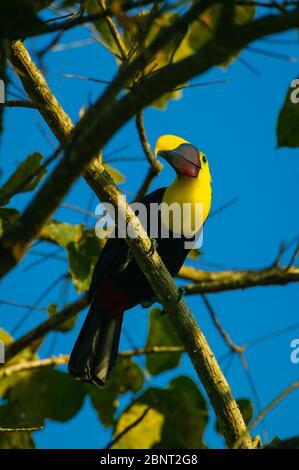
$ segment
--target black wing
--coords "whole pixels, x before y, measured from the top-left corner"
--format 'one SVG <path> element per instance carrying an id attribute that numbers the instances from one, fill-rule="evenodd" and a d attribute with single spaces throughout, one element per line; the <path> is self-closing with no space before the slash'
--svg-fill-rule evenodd
<path id="1" fill-rule="evenodd" d="M 126 261 L 128 254 L 128 246 L 124 239 L 120 238 L 109 238 L 106 243 L 95 266 L 88 294 L 88 298 L 90 302 L 95 294 L 96 289 L 103 275 L 112 274 L 116 273 Z M 161 203 L 166 188 L 165 188 L 160 188 L 147 195 L 140 201 L 148 208 L 151 203 Z"/>

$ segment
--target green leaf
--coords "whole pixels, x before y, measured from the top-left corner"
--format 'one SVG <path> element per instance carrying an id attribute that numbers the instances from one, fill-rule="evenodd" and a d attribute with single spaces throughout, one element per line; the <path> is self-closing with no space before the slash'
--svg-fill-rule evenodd
<path id="1" fill-rule="evenodd" d="M 143 419 L 124 435 L 113 447 L 122 449 L 143 448 L 191 449 L 207 447 L 203 441 L 203 436 L 208 420 L 209 416 L 205 400 L 195 383 L 188 377 L 182 376 L 174 379 L 166 389 L 152 388 L 148 390 L 140 397 L 132 403 L 120 417 L 114 429 L 114 437 L 125 430 L 128 426 L 140 418 L 147 408 L 151 407 Z"/>
<path id="2" fill-rule="evenodd" d="M 99 418 L 104 426 L 107 427 L 111 426 L 114 422 L 114 415 L 118 407 L 118 396 L 126 393 L 129 391 L 136 393 L 142 388 L 144 379 L 142 371 L 138 365 L 131 360 L 132 359 L 119 356 L 118 359 L 117 364 L 110 381 L 106 387 L 101 390 L 89 385 L 86 385 L 87 389 L 92 401 L 93 406 L 97 413 Z"/>
<path id="3" fill-rule="evenodd" d="M 150 318 L 149 331 L 146 343 L 146 347 L 157 346 L 182 346 L 182 345 L 167 315 L 161 315 L 161 310 L 155 308 L 151 310 L 149 317 Z M 180 361 L 181 353 L 163 353 L 157 354 L 147 355 L 146 364 L 147 369 L 151 374 L 156 375 L 166 370 L 177 367 Z"/>
<path id="4" fill-rule="evenodd" d="M 194 21 L 191 26 L 187 38 L 191 49 L 196 52 L 202 49 L 206 44 L 212 40 L 218 27 L 222 11 L 222 5 L 217 4 L 206 10 L 199 18 L 198 21 Z M 255 15 L 255 6 L 235 6 L 234 24 L 243 25 L 253 20 Z M 223 63 L 218 65 L 226 65 L 236 58 L 236 54 Z"/>
<path id="5" fill-rule="evenodd" d="M 41 238 L 56 243 L 66 249 L 68 257 L 69 269 L 75 287 L 78 292 L 86 291 L 89 287 L 94 267 L 104 244 L 103 240 L 98 238 L 93 230 L 88 230 L 82 225 L 74 225 L 57 221 L 50 221 L 43 229 L 41 233 Z M 76 321 L 72 318 L 72 322 Z"/>
<path id="6" fill-rule="evenodd" d="M 0 208 L 0 236 L 2 236 L 3 232 L 11 225 L 13 224 L 15 220 L 19 217 L 20 213 L 15 209 L 9 208 Z"/>
<path id="7" fill-rule="evenodd" d="M 250 422 L 253 417 L 253 413 L 254 413 L 252 401 L 248 399 L 240 398 L 242 399 L 238 399 L 237 402 L 241 411 L 243 417 L 246 425 Z"/>
<path id="8" fill-rule="evenodd" d="M 67 245 L 68 258 L 70 271 L 76 291 L 80 292 L 88 290 L 91 280 L 94 268 L 100 252 L 100 247 L 99 240 L 94 233 L 86 232 L 84 237 L 77 241 L 72 242 Z"/>
<path id="9" fill-rule="evenodd" d="M 44 368 L 30 371 L 25 371 L 8 377 L 1 380 L 0 389 L 1 396 L 6 401 L 0 408 L 0 427 L 36 427 L 43 426 L 46 419 L 50 419 L 62 422 L 66 421 L 73 417 L 82 407 L 85 393 L 85 388 L 83 383 L 78 383 L 73 380 L 70 375 L 56 370 Z"/>
<path id="10" fill-rule="evenodd" d="M 20 193 L 32 191 L 38 184 L 46 173 L 46 169 L 43 169 L 27 183 L 23 184 L 27 179 L 41 167 L 42 162 L 43 158 L 41 154 L 36 152 L 27 157 L 23 162 L 19 164 L 16 170 L 0 190 L 0 197 L 1 201 L 4 197 L 4 205 L 8 203 L 10 199 L 10 194 Z"/>
<path id="11" fill-rule="evenodd" d="M 278 147 L 299 147 L 299 135 L 298 131 L 299 123 L 299 80 L 294 80 L 294 87 L 290 87 L 288 91 L 282 108 L 279 115 L 277 125 L 277 143 Z"/>
<path id="12" fill-rule="evenodd" d="M 116 436 L 141 419 L 143 420 L 134 427 L 129 433 L 124 435 L 113 447 L 115 449 L 147 449 L 154 448 L 154 446 L 160 442 L 162 430 L 165 419 L 163 414 L 153 409 L 149 409 L 147 405 L 136 402 L 125 412 L 121 416 L 117 424 L 115 435 Z M 145 418 L 142 418 L 146 412 Z"/>
<path id="13" fill-rule="evenodd" d="M 84 236 L 85 230 L 84 226 L 71 224 L 58 221 L 52 220 L 43 228 L 41 233 L 41 237 L 54 243 L 56 243 L 64 248 L 66 248 L 69 243 L 78 241 Z"/>

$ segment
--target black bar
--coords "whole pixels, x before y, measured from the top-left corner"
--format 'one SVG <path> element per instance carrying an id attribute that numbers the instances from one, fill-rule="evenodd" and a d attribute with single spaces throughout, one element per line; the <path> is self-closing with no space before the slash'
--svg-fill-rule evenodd
<path id="1" fill-rule="evenodd" d="M 212 450 L 208 449 L 198 450 L 176 450 L 172 449 L 154 450 L 77 450 L 0 450 L 0 454 L 1 470 L 10 467 L 12 465 L 20 465 L 19 469 L 29 465 L 32 468 L 53 468 L 53 464 L 60 468 L 70 466 L 74 467 L 81 466 L 85 470 L 84 466 L 88 468 L 92 466 L 99 468 L 106 466 L 128 468 L 147 467 L 150 465 L 176 465 L 176 469 L 182 466 L 187 466 L 191 468 L 208 468 L 212 465 L 219 465 L 219 469 L 226 465 L 238 465 L 239 469 L 246 468 L 250 468 L 254 470 L 253 465 L 263 465 L 267 466 L 271 465 L 288 464 L 288 466 L 299 464 L 299 450 L 282 450 L 274 449 L 252 450 Z"/>

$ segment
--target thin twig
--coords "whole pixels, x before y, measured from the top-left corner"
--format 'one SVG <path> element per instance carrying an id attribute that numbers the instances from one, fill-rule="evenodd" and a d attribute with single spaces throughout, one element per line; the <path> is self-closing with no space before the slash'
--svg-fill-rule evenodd
<path id="1" fill-rule="evenodd" d="M 147 137 L 144 125 L 143 114 L 142 110 L 136 114 L 136 125 L 140 141 L 145 155 L 150 165 L 150 167 L 144 180 L 135 198 L 136 201 L 139 201 L 145 195 L 149 188 L 154 178 L 159 175 L 163 167 L 162 163 L 157 160 L 154 155 L 152 151 L 149 143 Z"/>
<path id="2" fill-rule="evenodd" d="M 299 380 L 298 380 L 294 382 L 280 393 L 274 400 L 269 403 L 269 405 L 264 408 L 248 426 L 248 432 L 251 432 L 262 419 L 272 410 L 285 398 L 292 392 L 298 388 L 299 388 Z M 238 448 L 241 446 L 243 437 L 242 435 L 239 440 L 234 444 L 234 448 Z"/>
<path id="3" fill-rule="evenodd" d="M 3 366 L 0 370 L 0 377 L 6 377 L 18 373 L 25 371 L 47 367 L 54 367 L 66 364 L 69 359 L 69 355 L 59 355 L 43 359 L 27 361 L 22 360 L 15 364 Z M 136 356 L 147 355 L 151 355 L 176 353 L 185 353 L 185 348 L 178 346 L 154 346 L 150 347 L 138 348 L 133 348 L 129 350 L 125 351 L 119 352 L 119 356 L 125 358 L 130 358 Z M 29 345 L 28 343 L 26 347 Z"/>
<path id="4" fill-rule="evenodd" d="M 11 301 L 4 300 L 0 300 L 0 304 L 2 304 L 14 307 L 25 309 L 36 310 L 43 311 L 47 311 L 47 309 L 46 307 L 42 307 L 35 305 L 22 304 Z"/>
<path id="5" fill-rule="evenodd" d="M 223 339 L 232 352 L 237 353 L 242 355 L 244 352 L 244 347 L 242 346 L 236 345 L 231 339 L 227 332 L 225 331 L 217 317 L 217 316 L 211 304 L 206 295 L 202 294 L 202 298 L 205 305 L 210 314 L 210 315 L 215 326 Z"/>
<path id="6" fill-rule="evenodd" d="M 112 15 L 105 15 L 105 20 L 107 24 L 111 34 L 118 48 L 122 58 L 125 61 L 127 58 L 128 54 L 127 49 L 117 28 L 111 16 Z M 103 12 L 107 10 L 106 4 L 106 0 L 98 0 L 98 2 Z"/>
<path id="7" fill-rule="evenodd" d="M 3 103 L 0 103 L 0 107 L 6 107 L 11 108 L 13 107 L 24 108 L 39 109 L 41 106 L 38 104 L 31 101 L 21 100 L 16 99 L 14 100 L 8 100 Z"/>

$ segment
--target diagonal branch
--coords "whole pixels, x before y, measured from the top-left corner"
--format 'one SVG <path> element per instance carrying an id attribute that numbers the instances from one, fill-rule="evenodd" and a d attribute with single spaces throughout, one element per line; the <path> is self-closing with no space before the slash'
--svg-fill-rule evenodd
<path id="1" fill-rule="evenodd" d="M 29 346 L 36 341 L 42 338 L 49 332 L 55 330 L 59 326 L 69 319 L 73 317 L 81 311 L 87 306 L 87 296 L 85 295 L 74 302 L 68 305 L 60 312 L 52 316 L 32 330 L 23 336 L 6 347 L 5 354 L 5 360 L 8 361 L 17 355 L 21 351 L 25 348 Z"/>
<path id="2" fill-rule="evenodd" d="M 126 60 L 128 55 L 127 49 L 119 32 L 111 16 L 112 15 L 105 15 L 105 20 L 107 24 L 111 34 L 119 50 L 122 60 Z M 105 12 L 107 9 L 105 0 L 98 0 L 98 2 L 103 12 Z"/>
<path id="3" fill-rule="evenodd" d="M 154 178 L 159 175 L 163 167 L 162 163 L 157 160 L 152 152 L 150 145 L 148 141 L 144 125 L 143 114 L 142 110 L 136 113 L 136 125 L 140 141 L 145 155 L 150 165 L 150 167 L 142 184 L 135 198 L 136 201 L 139 201 L 147 192 Z"/>
<path id="4" fill-rule="evenodd" d="M 224 329 L 221 324 L 211 304 L 206 295 L 202 294 L 202 298 L 205 305 L 208 311 L 216 328 L 223 339 L 224 341 L 233 353 L 237 353 L 241 355 L 244 353 L 245 347 L 243 346 L 236 345 L 232 340 L 229 335 Z"/>

